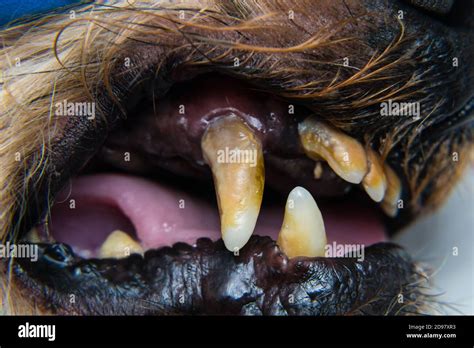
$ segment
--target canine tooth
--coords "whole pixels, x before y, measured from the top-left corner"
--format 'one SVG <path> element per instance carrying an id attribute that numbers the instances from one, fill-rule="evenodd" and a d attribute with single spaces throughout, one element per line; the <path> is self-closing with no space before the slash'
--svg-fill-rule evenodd
<path id="1" fill-rule="evenodd" d="M 261 142 L 254 133 L 239 117 L 231 115 L 214 120 L 208 127 L 202 139 L 201 144 L 204 160 L 210 167 L 212 171 L 220 215 L 222 238 L 228 250 L 235 252 L 241 249 L 250 238 L 254 230 L 259 213 L 263 195 L 264 183 L 264 162 Z"/>
<path id="2" fill-rule="evenodd" d="M 116 230 L 109 235 L 102 245 L 99 252 L 99 258 L 124 258 L 129 256 L 132 254 L 143 254 L 144 250 L 138 242 L 134 240 L 126 233 L 120 230 Z"/>
<path id="3" fill-rule="evenodd" d="M 401 184 L 400 180 L 397 175 L 390 166 L 384 164 L 384 169 L 387 181 L 387 187 L 386 191 L 385 196 L 381 204 L 382 208 L 388 216 L 394 217 L 397 215 L 398 211 L 397 203 L 400 198 L 401 194 Z"/>
<path id="4" fill-rule="evenodd" d="M 322 157 L 339 176 L 350 183 L 359 184 L 367 172 L 367 157 L 364 148 L 358 141 L 329 125 L 319 121 L 312 117 L 308 117 L 303 122 L 298 125 L 298 129 L 301 143 L 307 155 L 312 159 L 317 160 Z"/>
<path id="5" fill-rule="evenodd" d="M 362 184 L 368 195 L 376 202 L 381 202 L 384 197 L 387 186 L 387 181 L 382 162 L 379 156 L 376 152 L 371 149 L 370 148 L 367 154 L 369 163 L 369 171 L 362 181 Z"/>
<path id="6" fill-rule="evenodd" d="M 325 255 L 325 248 L 327 241 L 323 219 L 320 211 L 314 199 L 310 193 L 302 187 L 295 187 L 290 193 L 287 199 L 283 223 L 278 237 L 277 242 L 280 247 L 286 254 L 290 258 L 299 256 L 316 257 Z"/>

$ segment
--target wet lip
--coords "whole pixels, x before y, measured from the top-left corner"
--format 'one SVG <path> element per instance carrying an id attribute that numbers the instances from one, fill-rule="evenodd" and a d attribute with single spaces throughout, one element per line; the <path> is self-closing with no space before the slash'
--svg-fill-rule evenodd
<path id="1" fill-rule="evenodd" d="M 237 292 L 246 292 L 248 286 L 258 288 L 261 294 L 272 290 L 273 283 L 272 274 L 280 274 L 282 289 L 289 296 L 300 296 L 302 290 L 292 286 L 295 282 L 308 291 L 318 293 L 321 286 L 316 281 L 326 283 L 325 291 L 356 282 L 363 290 L 357 298 L 341 299 L 351 306 L 363 303 L 369 294 L 385 293 L 369 311 L 380 314 L 389 313 L 397 307 L 388 308 L 387 300 L 405 286 L 410 287 L 415 271 L 407 255 L 397 248 L 388 244 L 375 245 L 367 249 L 369 259 L 345 258 L 341 253 L 335 258 L 298 258 L 289 260 L 274 243 L 282 223 L 284 200 L 276 200 L 277 204 L 264 203 L 254 236 L 241 251 L 242 255 L 235 256 L 223 247 L 219 229 L 219 216 L 215 200 L 208 197 L 198 197 L 189 191 L 170 188 L 156 180 L 150 180 L 130 174 L 108 174 L 80 175 L 57 196 L 51 215 L 48 234 L 44 225 L 40 229 L 43 241 L 51 236 L 61 244 L 43 245 L 39 265 L 20 262 L 15 271 L 27 288 L 38 286 L 51 294 L 53 302 L 49 309 L 59 313 L 75 313 L 90 314 L 89 308 L 99 304 L 85 302 L 83 308 L 69 309 L 62 297 L 68 288 L 89 294 L 95 291 L 88 285 L 107 287 L 96 296 L 105 300 L 111 295 L 116 297 L 102 314 L 166 314 L 174 310 L 192 313 L 212 314 L 215 304 L 224 301 L 230 314 L 278 314 L 280 304 L 272 299 L 265 307 L 258 304 L 251 310 L 238 295 L 225 293 L 232 288 Z M 353 195 L 318 201 L 324 216 L 329 244 L 355 244 L 363 248 L 386 240 L 384 228 L 379 212 L 359 197 L 355 201 Z M 124 230 L 138 240 L 147 251 L 144 258 L 134 255 L 122 260 L 96 259 L 100 247 L 110 232 L 117 229 Z M 156 284 L 151 278 L 161 279 L 169 287 L 174 286 L 169 278 L 188 272 L 181 267 L 195 269 L 194 284 L 179 284 L 201 304 L 182 308 L 170 298 L 159 299 L 159 295 L 173 290 Z M 282 310 L 281 314 L 345 314 L 349 309 L 331 310 L 320 305 L 298 304 Z M 337 177 L 322 178 L 325 185 L 314 190 L 326 196 L 337 196 L 346 190 Z M 278 187 L 286 196 L 289 188 L 303 176 L 290 180 L 277 175 L 278 170 L 271 170 L 269 174 L 273 187 Z M 163 310 L 136 309 L 122 310 L 123 306 L 134 309 L 133 301 L 151 301 L 150 296 L 168 308 Z M 105 145 L 107 157 L 117 144 L 117 140 L 126 139 L 126 144 L 130 145 L 130 137 L 120 130 L 117 137 Z M 216 290 L 209 290 L 208 298 L 201 297 L 203 282 L 220 282 Z M 266 145 L 273 149 L 275 134 L 263 132 Z M 374 269 L 385 274 L 385 282 L 375 281 Z M 125 289 L 135 288 L 136 295 L 127 297 Z M 172 169 L 182 174 L 182 167 L 171 165 Z M 70 198 L 74 199 L 75 209 L 70 209 Z M 206 269 L 210 265 L 215 268 L 211 275 Z M 185 202 L 186 210 L 180 208 L 181 200 Z M 221 268 L 216 265 L 222 261 L 225 265 Z M 332 284 L 336 277 L 341 284 Z M 192 154 L 192 142 L 187 149 Z M 272 164 L 283 162 L 278 158 Z M 193 134 L 199 134 L 199 130 L 195 128 Z M 260 269 L 253 268 L 255 262 Z M 386 263 L 398 262 L 392 266 Z M 315 301 L 311 294 L 309 301 Z"/>
<path id="2" fill-rule="evenodd" d="M 377 244 L 367 248 L 364 261 L 347 258 L 297 258 L 289 260 L 269 237 L 253 236 L 237 257 L 226 250 L 221 240 L 214 243 L 207 239 L 198 239 L 195 248 L 181 242 L 171 247 L 146 252 L 143 258 L 137 255 L 121 260 L 84 260 L 76 256 L 69 247 L 63 244 L 39 245 L 39 257 L 37 262 L 32 262 L 28 259 L 20 259 L 13 265 L 13 271 L 28 295 L 42 308 L 57 314 L 102 315 L 175 315 L 179 314 L 218 315 L 397 315 L 420 313 L 420 308 L 424 303 L 424 295 L 419 289 L 423 276 L 403 250 L 398 246 L 388 243 Z M 407 297 L 407 302 L 399 303 L 400 294 Z"/>

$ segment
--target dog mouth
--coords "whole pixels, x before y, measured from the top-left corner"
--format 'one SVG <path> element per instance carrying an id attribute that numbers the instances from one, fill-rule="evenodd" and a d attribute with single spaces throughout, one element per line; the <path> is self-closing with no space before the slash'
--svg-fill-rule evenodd
<path id="1" fill-rule="evenodd" d="M 57 196 L 49 214 L 22 239 L 37 244 L 41 253 L 37 261 L 17 260 L 15 272 L 26 288 L 45 297 L 48 311 L 66 314 L 312 314 L 398 314 L 416 312 L 416 284 L 421 272 L 401 248 L 388 242 L 386 222 L 397 215 L 403 186 L 392 168 L 370 147 L 332 126 L 304 108 L 267 93 L 236 79 L 214 74 L 205 74 L 173 85 L 163 97 L 137 103 L 135 114 L 110 133 L 96 154 Z M 401 293 L 414 297 L 410 305 L 395 301 Z M 76 294 L 77 300 L 69 304 L 69 294 Z"/>
<path id="2" fill-rule="evenodd" d="M 321 248 L 329 232 L 329 242 L 368 245 L 385 240 L 384 227 L 381 215 L 396 216 L 401 192 L 401 182 L 388 165 L 374 151 L 300 108 L 256 91 L 234 79 L 210 75 L 179 84 L 150 107 L 145 106 L 136 116 L 111 133 L 102 148 L 77 178 L 71 181 L 59 196 L 46 225 L 39 226 L 40 234 L 68 244 L 87 257 L 99 257 L 101 248 L 107 250 L 107 233 L 120 229 L 140 243 L 144 250 L 172 245 L 177 242 L 192 244 L 200 237 L 207 237 L 214 241 L 222 237 L 229 251 L 239 251 L 253 233 L 278 239 L 284 215 L 303 222 L 302 226 L 291 224 L 292 236 L 281 236 L 314 245 L 298 253 L 301 248 L 288 246 L 287 254 L 291 256 L 322 256 Z M 312 204 L 315 196 L 321 205 Z M 343 215 L 350 224 L 344 223 Z"/>
<path id="3" fill-rule="evenodd" d="M 18 258 L 9 265 L 19 290 L 45 313 L 91 315 L 208 314 L 259 315 L 378 315 L 422 314 L 428 299 L 423 289 L 428 279 L 422 267 L 388 238 L 426 209 L 435 206 L 449 189 L 456 167 L 448 154 L 463 150 L 472 140 L 469 117 L 472 113 L 470 55 L 468 36 L 459 31 L 462 40 L 447 28 L 413 12 L 400 22 L 397 4 L 383 1 L 367 6 L 386 15 L 367 13 L 364 4 L 324 3 L 321 22 L 305 17 L 301 25 L 291 21 L 292 35 L 278 21 L 288 22 L 286 11 L 268 22 L 266 15 L 249 21 L 249 13 L 229 4 L 204 13 L 196 22 L 179 20 L 173 7 L 158 16 L 135 8 L 105 9 L 102 23 L 88 17 L 102 39 L 118 44 L 84 51 L 59 66 L 81 80 L 79 84 L 68 75 L 54 97 L 56 117 L 42 152 L 31 157 L 25 180 L 9 239 L 37 246 L 38 259 Z M 417 101 L 424 117 L 381 117 L 381 103 Z M 55 48 L 59 60 L 75 39 L 74 31 L 69 42 L 56 37 Z M 459 69 L 446 64 L 446 51 L 453 55 L 461 50 Z M 125 28 L 111 19 L 122 18 L 144 16 Z M 96 44 L 88 30 L 84 35 L 84 46 Z M 273 31 L 270 40 L 263 29 L 266 24 Z M 350 56 L 348 67 L 338 62 Z M 420 39 L 417 34 L 426 29 L 427 34 Z"/>

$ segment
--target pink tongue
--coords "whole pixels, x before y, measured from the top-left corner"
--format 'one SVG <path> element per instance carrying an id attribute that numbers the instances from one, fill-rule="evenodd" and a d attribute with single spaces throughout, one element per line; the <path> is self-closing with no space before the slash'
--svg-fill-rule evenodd
<path id="1" fill-rule="evenodd" d="M 87 251 L 93 255 L 110 232 L 117 228 L 136 235 L 146 249 L 172 245 L 177 242 L 192 244 L 200 237 L 207 237 L 216 240 L 220 239 L 219 219 L 217 206 L 213 203 L 138 177 L 113 174 L 101 174 L 80 177 L 72 181 L 71 187 L 64 190 L 58 197 L 52 210 L 50 226 L 53 237 L 58 241 L 69 244 L 74 248 Z M 360 244 L 369 245 L 385 239 L 383 226 L 375 214 L 366 208 L 347 202 L 326 204 L 318 202 L 324 219 L 329 243 L 335 242 L 342 244 Z M 275 240 L 281 225 L 284 212 L 284 203 L 279 207 L 263 207 L 254 234 L 270 236 Z"/>

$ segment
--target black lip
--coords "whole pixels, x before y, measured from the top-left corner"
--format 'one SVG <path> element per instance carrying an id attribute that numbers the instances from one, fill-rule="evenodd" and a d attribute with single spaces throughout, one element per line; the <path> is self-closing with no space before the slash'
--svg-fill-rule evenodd
<path id="1" fill-rule="evenodd" d="M 214 243 L 208 239 L 199 239 L 195 247 L 182 243 L 146 252 L 144 257 L 136 255 L 121 260 L 103 259 L 84 260 L 75 255 L 69 247 L 63 244 L 39 245 L 40 254 L 36 263 L 25 259 L 18 259 L 13 268 L 16 280 L 42 308 L 57 314 L 102 315 L 173 315 L 177 314 L 262 315 L 386 315 L 418 313 L 423 296 L 419 291 L 420 276 L 417 267 L 403 249 L 393 243 L 381 243 L 370 246 L 365 251 L 365 259 L 361 261 L 353 258 L 297 258 L 289 260 L 280 250 L 274 241 L 268 237 L 253 236 L 237 257 L 225 249 L 222 240 Z"/>

